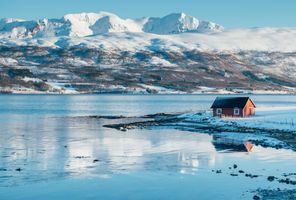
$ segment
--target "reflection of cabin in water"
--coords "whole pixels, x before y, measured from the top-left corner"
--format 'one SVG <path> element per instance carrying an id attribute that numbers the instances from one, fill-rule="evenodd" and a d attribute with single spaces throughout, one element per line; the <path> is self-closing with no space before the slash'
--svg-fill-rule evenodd
<path id="1" fill-rule="evenodd" d="M 254 146 L 250 141 L 246 140 L 242 140 L 227 138 L 225 138 L 214 135 L 213 138 L 213 142 L 212 142 L 214 146 L 217 151 L 227 151 L 244 152 L 251 152 Z"/>
<path id="2" fill-rule="evenodd" d="M 226 117 L 246 117 L 255 115 L 255 109 L 256 107 L 253 101 L 248 97 L 217 97 L 211 107 L 213 110 L 213 116 Z"/>

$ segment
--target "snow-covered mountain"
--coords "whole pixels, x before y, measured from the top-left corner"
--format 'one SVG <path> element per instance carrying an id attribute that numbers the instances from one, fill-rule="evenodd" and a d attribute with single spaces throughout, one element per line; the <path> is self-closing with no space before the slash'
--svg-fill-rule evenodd
<path id="1" fill-rule="evenodd" d="M 82 37 L 99 34 L 103 34 L 113 32 L 145 32 L 157 34 L 174 34 L 188 32 L 211 32 L 222 31 L 223 27 L 212 22 L 200 21 L 195 18 L 182 13 L 177 13 L 168 15 L 162 18 L 147 18 L 149 17 L 138 19 L 123 19 L 114 14 L 103 12 L 98 13 L 91 13 L 69 14 L 60 19 L 43 19 L 36 21 L 30 21 L 11 19 L 0 19 L 0 35 L 12 38 L 32 38 L 37 37 L 60 36 L 75 36 Z"/>
<path id="2" fill-rule="evenodd" d="M 199 20 L 193 17 L 189 16 L 184 13 L 175 13 L 166 16 L 162 18 L 149 18 L 147 22 L 147 23 L 144 24 L 144 31 L 149 33 L 162 34 L 172 34 L 188 32 L 211 32 L 222 31 L 223 27 L 219 25 L 212 22 L 203 21 L 199 21 Z"/>
<path id="3" fill-rule="evenodd" d="M 147 17 L 136 19 L 123 19 L 113 14 L 105 12 L 95 13 L 69 14 L 59 19 L 47 19 L 27 21 L 20 19 L 0 19 L 0 92 L 79 92 L 83 93 L 104 92 L 160 92 L 164 93 L 179 92 L 183 93 L 208 92 L 275 91 L 296 93 L 296 28 L 268 28 L 226 29 L 212 22 L 202 21 L 182 13 L 171 14 L 161 18 Z"/>

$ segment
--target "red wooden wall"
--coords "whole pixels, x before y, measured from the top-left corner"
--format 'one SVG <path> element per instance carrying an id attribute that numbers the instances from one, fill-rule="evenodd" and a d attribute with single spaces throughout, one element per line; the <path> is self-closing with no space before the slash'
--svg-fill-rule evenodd
<path id="1" fill-rule="evenodd" d="M 222 115 L 230 117 L 246 117 L 255 115 L 255 109 L 253 104 L 250 99 L 249 99 L 244 108 L 245 109 L 240 109 L 240 115 L 234 115 L 234 108 L 222 108 Z M 214 108 L 213 111 L 213 116 L 218 116 L 217 113 L 217 108 Z"/>

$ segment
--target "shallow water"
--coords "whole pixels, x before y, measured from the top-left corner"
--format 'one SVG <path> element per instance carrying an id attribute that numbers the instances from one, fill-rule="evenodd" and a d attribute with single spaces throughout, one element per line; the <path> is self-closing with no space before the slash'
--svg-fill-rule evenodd
<path id="1" fill-rule="evenodd" d="M 252 195 L 249 191 L 259 188 L 292 188 L 294 186 L 267 181 L 267 176 L 274 175 L 280 177 L 285 173 L 295 173 L 296 153 L 290 150 L 280 150 L 255 146 L 252 152 L 235 152 L 216 149 L 211 135 L 169 129 L 147 130 L 135 130 L 124 132 L 101 127 L 103 123 L 110 123 L 106 120 L 89 119 L 81 116 L 100 115 L 119 115 L 136 116 L 161 112 L 172 112 L 197 111 L 209 108 L 215 96 L 211 95 L 157 95 L 153 96 L 137 95 L 67 95 L 63 96 L 53 95 L 0 95 L 0 199 L 123 199 L 171 199 L 234 199 L 243 198 L 247 199 Z M 258 107 L 296 106 L 296 96 L 288 95 L 255 95 L 253 98 Z M 245 173 L 256 174 L 258 178 L 245 177 Z M 235 164 L 239 165 L 237 169 L 228 169 Z M 239 176 L 230 176 L 231 172 Z M 240 174 L 238 170 L 246 172 Z M 221 174 L 215 171 L 222 170 Z"/>

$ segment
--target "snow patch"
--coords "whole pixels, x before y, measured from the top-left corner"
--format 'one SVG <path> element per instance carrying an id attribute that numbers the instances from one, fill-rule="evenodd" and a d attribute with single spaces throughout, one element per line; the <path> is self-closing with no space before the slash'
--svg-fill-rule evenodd
<path id="1" fill-rule="evenodd" d="M 177 66 L 176 64 L 172 64 L 172 63 L 164 59 L 157 57 L 155 57 L 155 56 L 151 58 L 150 61 L 151 64 L 154 65 L 166 66 L 171 67 L 177 67 Z"/>
<path id="2" fill-rule="evenodd" d="M 26 82 L 34 82 L 38 83 L 39 82 L 44 82 L 42 80 L 38 78 L 25 77 L 22 79 Z"/>
<path id="3" fill-rule="evenodd" d="M 8 58 L 0 57 L 0 64 L 3 65 L 11 66 L 12 65 L 17 65 L 18 63 L 18 61 L 12 58 Z"/>

